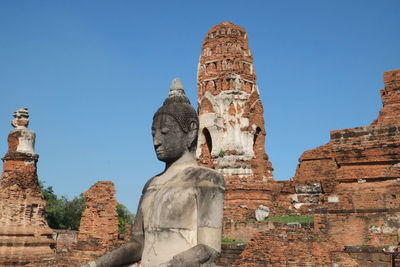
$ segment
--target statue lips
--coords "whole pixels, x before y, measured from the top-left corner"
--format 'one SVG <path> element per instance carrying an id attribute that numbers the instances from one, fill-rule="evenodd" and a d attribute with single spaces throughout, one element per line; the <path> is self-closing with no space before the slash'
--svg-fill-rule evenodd
<path id="1" fill-rule="evenodd" d="M 158 149 L 156 149 L 156 155 L 159 156 L 163 154 L 164 152 L 164 150 Z"/>

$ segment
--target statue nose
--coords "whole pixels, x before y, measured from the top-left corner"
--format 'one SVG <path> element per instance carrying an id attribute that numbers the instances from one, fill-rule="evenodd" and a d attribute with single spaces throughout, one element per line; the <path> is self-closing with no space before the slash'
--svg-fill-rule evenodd
<path id="1" fill-rule="evenodd" d="M 159 147 L 161 145 L 161 141 L 159 137 L 157 136 L 159 135 L 155 135 L 153 140 L 153 144 L 155 148 Z"/>

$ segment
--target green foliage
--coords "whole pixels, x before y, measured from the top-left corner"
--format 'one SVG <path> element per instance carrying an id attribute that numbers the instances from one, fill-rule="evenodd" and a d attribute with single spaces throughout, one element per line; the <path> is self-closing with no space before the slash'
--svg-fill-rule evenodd
<path id="1" fill-rule="evenodd" d="M 132 224 L 134 217 L 134 215 L 130 213 L 128 209 L 122 204 L 121 203 L 117 203 L 116 212 L 117 210 L 118 218 L 118 227 L 119 233 L 124 233 L 126 230 L 126 224 Z"/>
<path id="2" fill-rule="evenodd" d="M 71 200 L 65 202 L 65 211 L 63 221 L 63 225 L 65 229 L 78 230 L 79 228 L 81 217 L 83 212 L 85 208 L 85 199 L 83 195 L 81 193 L 79 197 L 75 197 Z"/>
<path id="3" fill-rule="evenodd" d="M 222 243 L 227 244 L 245 244 L 246 242 L 242 240 L 238 239 L 228 238 L 223 238 L 222 241 Z"/>
<path id="4" fill-rule="evenodd" d="M 222 150 L 221 150 L 218 155 L 219 157 L 223 158 L 225 156 L 225 152 Z"/>
<path id="5" fill-rule="evenodd" d="M 78 230 L 82 213 L 85 208 L 85 200 L 82 194 L 78 197 L 76 197 L 69 201 L 64 195 L 60 199 L 54 192 L 52 186 L 49 186 L 45 188 L 43 182 L 40 182 L 40 186 L 44 199 L 46 202 L 45 213 L 45 217 L 49 225 L 53 229 L 61 229 Z"/>
<path id="6" fill-rule="evenodd" d="M 284 223 L 290 223 L 294 222 L 303 223 L 312 223 L 314 222 L 314 218 L 313 216 L 301 215 L 285 215 L 287 216 L 283 216 L 271 217 L 267 218 L 263 221 L 271 222 Z"/>
<path id="7" fill-rule="evenodd" d="M 267 222 L 286 223 L 291 223 L 295 222 L 302 223 L 312 223 L 314 222 L 314 218 L 313 216 L 303 215 L 287 215 L 283 216 L 278 216 L 265 218 L 262 222 Z M 248 222 L 256 222 L 258 221 L 254 218 L 250 218 L 249 217 Z"/>

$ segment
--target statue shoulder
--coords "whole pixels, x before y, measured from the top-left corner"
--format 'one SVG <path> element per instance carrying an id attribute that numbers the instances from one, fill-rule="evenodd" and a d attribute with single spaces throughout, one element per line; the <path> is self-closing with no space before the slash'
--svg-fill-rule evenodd
<path id="1" fill-rule="evenodd" d="M 157 176 L 157 175 L 153 177 L 148 180 L 144 186 L 142 192 L 142 194 L 143 196 L 152 182 Z"/>
<path id="2" fill-rule="evenodd" d="M 195 179 L 197 185 L 203 185 L 207 184 L 208 186 L 212 185 L 215 186 L 220 187 L 223 189 L 225 188 L 225 184 L 224 180 L 223 175 L 216 171 L 212 169 L 204 167 L 198 166 L 192 167 L 185 168 L 184 172 L 187 179 Z"/>

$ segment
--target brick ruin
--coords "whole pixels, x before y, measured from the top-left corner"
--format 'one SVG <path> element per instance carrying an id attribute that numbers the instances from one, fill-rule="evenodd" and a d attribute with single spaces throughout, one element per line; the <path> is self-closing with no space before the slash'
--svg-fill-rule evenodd
<path id="1" fill-rule="evenodd" d="M 244 29 L 229 22 L 224 22 L 210 29 L 204 40 L 198 70 L 198 99 L 201 130 L 197 155 L 200 163 L 222 171 L 226 180 L 226 187 L 224 223 L 224 237 L 239 239 L 248 243 L 239 249 L 233 249 L 231 244 L 224 244 L 220 266 L 388 266 L 391 251 L 396 247 L 399 241 L 400 217 L 400 190 L 400 69 L 384 73 L 384 87 L 381 91 L 383 106 L 377 119 L 369 126 L 331 131 L 330 142 L 320 147 L 304 152 L 299 161 L 295 176 L 289 181 L 273 181 L 272 176 L 272 167 L 264 150 L 265 131 L 258 88 L 255 83 L 255 73 L 250 50 L 247 43 L 247 34 Z M 286 215 L 307 216 L 313 219 L 311 223 L 280 223 L 255 220 L 255 211 L 260 204 L 268 207 L 270 217 L 281 217 Z"/>
<path id="2" fill-rule="evenodd" d="M 377 119 L 369 126 L 331 131 L 330 140 L 327 144 L 305 152 L 300 157 L 295 176 L 289 181 L 275 181 L 272 177 L 272 166 L 265 151 L 265 131 L 262 104 L 260 100 L 253 60 L 246 31 L 241 27 L 228 22 L 223 22 L 210 29 L 204 40 L 198 70 L 198 97 L 200 126 L 197 156 L 201 164 L 214 168 L 223 173 L 226 181 L 226 189 L 224 213 L 224 237 L 240 240 L 239 244 L 224 244 L 219 266 L 388 266 L 391 253 L 399 243 L 400 215 L 400 70 L 384 72 L 384 88 L 380 90 L 383 106 Z M 85 194 L 87 208 L 83 214 L 79 232 L 57 231 L 49 228 L 44 217 L 44 200 L 39 188 L 36 167 L 38 156 L 34 150 L 35 134 L 28 129 L 28 114 L 26 109 L 20 109 L 14 114 L 13 129 L 8 136 L 8 151 L 3 160 L 3 172 L 0 182 L 0 265 L 59 266 L 77 266 L 126 241 L 118 240 L 118 225 L 114 185 L 104 180 L 91 187 Z M 274 222 L 255 218 L 255 211 L 263 204 L 269 212 L 268 218 L 277 218 L 289 215 L 313 218 L 306 222 Z"/>
<path id="3" fill-rule="evenodd" d="M 79 266 L 83 263 L 91 260 L 103 253 L 126 241 L 118 239 L 118 216 L 116 210 L 117 203 L 115 197 L 114 183 L 107 181 L 101 181 L 97 183 L 84 193 L 86 201 L 86 208 L 83 213 L 79 231 L 55 230 L 49 227 L 44 215 L 45 203 L 39 184 L 37 173 L 37 164 L 39 156 L 35 152 L 34 148 L 36 134 L 28 128 L 29 116 L 27 108 L 22 108 L 13 113 L 15 118 L 12 122 L 13 129 L 8 136 L 8 150 L 3 159 L 3 171 L 0 181 L 0 266 Z"/>
<path id="4" fill-rule="evenodd" d="M 53 231 L 50 229 L 44 216 L 44 211 L 45 203 L 42 196 L 38 181 L 37 172 L 37 163 L 39 156 L 34 152 L 35 137 L 35 133 L 28 129 L 29 117 L 28 110 L 24 108 L 14 112 L 14 119 L 11 125 L 15 128 L 8 134 L 8 150 L 3 159 L 3 171 L 0 182 L 0 265 L 23 265 L 27 263 L 35 262 L 39 259 L 51 259 L 54 255 L 53 250 L 55 242 L 51 238 Z"/>
<path id="5" fill-rule="evenodd" d="M 99 181 L 87 191 L 84 194 L 86 202 L 86 208 L 83 213 L 80 223 L 78 239 L 78 246 L 80 250 L 86 250 L 101 254 L 108 250 L 116 244 L 118 240 L 118 215 L 116 211 L 117 202 L 115 196 L 114 184 L 109 181 Z"/>
<path id="6" fill-rule="evenodd" d="M 253 56 L 248 46 L 247 33 L 243 28 L 228 22 L 223 22 L 209 30 L 203 42 L 202 51 L 198 68 L 198 108 L 200 124 L 197 156 L 201 164 L 214 168 L 224 174 L 226 184 L 225 211 L 225 217 L 237 219 L 244 215 L 239 205 L 252 209 L 257 207 L 256 199 L 260 199 L 259 191 L 252 190 L 269 185 L 268 181 L 272 181 L 272 166 L 265 152 L 265 130 L 263 116 L 263 107 L 259 97 L 259 92 L 256 82 L 256 75 L 253 63 Z"/>

